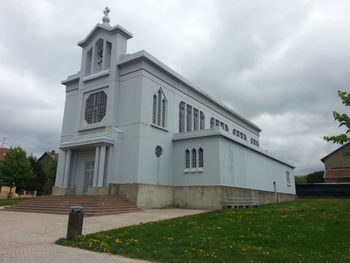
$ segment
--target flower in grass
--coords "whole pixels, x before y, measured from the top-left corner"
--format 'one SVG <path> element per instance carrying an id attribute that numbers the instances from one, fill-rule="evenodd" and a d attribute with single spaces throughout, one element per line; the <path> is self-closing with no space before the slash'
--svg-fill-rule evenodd
<path id="1" fill-rule="evenodd" d="M 168 237 L 165 239 L 173 241 L 175 239 L 172 237 Z"/>
<path id="2" fill-rule="evenodd" d="M 123 242 L 119 239 L 116 239 L 114 242 L 118 244 L 122 243 Z"/>

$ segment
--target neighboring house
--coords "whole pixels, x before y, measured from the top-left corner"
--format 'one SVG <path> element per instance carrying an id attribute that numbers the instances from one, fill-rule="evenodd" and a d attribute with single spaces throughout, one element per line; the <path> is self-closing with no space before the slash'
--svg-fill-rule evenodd
<path id="1" fill-rule="evenodd" d="M 325 182 L 328 183 L 339 183 L 343 182 L 350 183 L 350 156 L 346 156 L 345 153 L 349 153 L 350 151 L 350 143 L 347 143 L 329 154 L 321 159 L 321 160 L 325 165 L 325 170 L 324 174 Z"/>
<path id="2" fill-rule="evenodd" d="M 6 153 L 10 151 L 10 149 L 8 148 L 0 148 L 0 162 L 4 160 Z"/>
<path id="3" fill-rule="evenodd" d="M 57 160 L 58 160 L 58 153 L 57 153 L 53 150 L 50 152 L 45 152 L 38 160 L 38 162 L 41 166 L 43 170 L 45 170 L 49 168 L 52 161 Z"/>
<path id="4" fill-rule="evenodd" d="M 78 73 L 70 76 L 62 82 L 66 87 L 66 99 L 56 180 L 53 195 L 78 194 L 76 195 L 117 194 L 124 196 L 132 203 L 145 208 L 166 207 L 170 206 L 194 208 L 221 208 L 226 200 L 232 198 L 254 198 L 266 203 L 281 200 L 291 200 L 295 198 L 294 170 L 293 165 L 268 153 L 259 146 L 260 128 L 196 87 L 183 77 L 145 51 L 141 51 L 131 54 L 127 54 L 127 41 L 133 35 L 120 26 L 110 26 L 107 14 L 103 19 L 103 24 L 97 24 L 84 40 L 77 43 L 82 49 L 81 67 Z"/>

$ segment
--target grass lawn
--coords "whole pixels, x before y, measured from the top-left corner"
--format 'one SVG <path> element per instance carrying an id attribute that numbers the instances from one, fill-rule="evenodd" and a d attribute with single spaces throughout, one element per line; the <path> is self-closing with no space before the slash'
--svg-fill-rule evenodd
<path id="1" fill-rule="evenodd" d="M 238 263 L 261 262 L 281 262 L 285 263 L 298 262 L 320 262 L 341 263 L 350 262 L 350 200 L 342 199 L 336 200 L 301 200 L 279 204 L 265 205 L 258 208 L 234 210 L 226 209 L 151 223 L 147 223 L 78 237 L 74 240 L 60 239 L 55 243 L 96 251 L 122 255 L 127 257 L 151 260 L 159 262 L 232 262 Z"/>
<path id="2" fill-rule="evenodd" d="M 0 206 L 7 206 L 12 205 L 17 203 L 22 202 L 26 200 L 28 200 L 28 198 L 23 198 L 21 199 L 8 199 L 10 200 L 4 199 L 0 199 Z"/>

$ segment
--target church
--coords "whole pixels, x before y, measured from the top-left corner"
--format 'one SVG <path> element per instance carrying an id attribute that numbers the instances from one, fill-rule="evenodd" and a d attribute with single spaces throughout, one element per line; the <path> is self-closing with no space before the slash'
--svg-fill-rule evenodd
<path id="1" fill-rule="evenodd" d="M 120 195 L 139 208 L 155 208 L 172 207 L 214 209 L 223 207 L 226 201 L 236 198 L 255 199 L 262 203 L 291 200 L 295 199 L 294 165 L 268 153 L 259 146 L 260 128 L 214 98 L 202 91 L 182 76 L 143 50 L 132 54 L 127 53 L 127 41 L 134 36 L 120 25 L 111 26 L 107 7 L 101 23 L 97 24 L 85 38 L 77 43 L 82 49 L 81 67 L 78 73 L 69 76 L 61 83 L 65 86 L 66 97 L 56 180 L 52 195 Z"/>

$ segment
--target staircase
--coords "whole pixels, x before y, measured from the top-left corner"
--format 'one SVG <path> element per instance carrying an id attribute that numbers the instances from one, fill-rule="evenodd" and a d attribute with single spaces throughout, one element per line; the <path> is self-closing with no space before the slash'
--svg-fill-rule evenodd
<path id="1" fill-rule="evenodd" d="M 11 206 L 6 207 L 1 211 L 8 211 L 27 212 L 38 213 L 61 214 L 69 214 L 71 206 L 80 205 L 84 207 L 85 216 L 94 216 L 116 214 L 134 212 L 142 210 L 129 203 L 126 199 L 116 195 L 99 195 L 97 196 L 42 196 L 25 201 Z"/>

